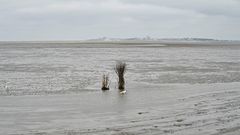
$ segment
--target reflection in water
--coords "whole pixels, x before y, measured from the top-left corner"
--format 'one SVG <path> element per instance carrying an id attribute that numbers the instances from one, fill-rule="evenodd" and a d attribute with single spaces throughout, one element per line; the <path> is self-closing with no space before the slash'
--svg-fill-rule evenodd
<path id="1" fill-rule="evenodd" d="M 127 96 L 128 98 L 127 93 L 124 93 L 124 94 L 120 92 L 119 92 L 116 97 L 117 97 L 117 106 L 119 107 L 118 111 L 119 110 L 118 112 L 121 114 L 125 113 L 127 101 Z M 125 89 L 124 91 L 126 91 Z"/>

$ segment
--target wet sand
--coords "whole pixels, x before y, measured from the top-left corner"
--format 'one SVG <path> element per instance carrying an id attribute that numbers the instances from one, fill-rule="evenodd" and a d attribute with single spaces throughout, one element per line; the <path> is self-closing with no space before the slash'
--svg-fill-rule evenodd
<path id="1" fill-rule="evenodd" d="M 116 90 L 106 92 L 102 92 L 60 95 L 38 96 L 7 96 L 1 97 L 1 117 L 0 128 L 1 134 L 51 134 L 55 135 L 84 134 L 143 134 L 184 134 L 189 135 L 194 134 L 198 135 L 207 134 L 235 134 L 240 132 L 240 100 L 239 83 L 231 83 L 229 84 L 224 84 L 200 85 L 196 86 L 188 85 L 170 85 L 150 87 L 145 89 L 135 89 L 138 87 L 128 88 L 128 92 L 124 95 L 120 95 Z"/>

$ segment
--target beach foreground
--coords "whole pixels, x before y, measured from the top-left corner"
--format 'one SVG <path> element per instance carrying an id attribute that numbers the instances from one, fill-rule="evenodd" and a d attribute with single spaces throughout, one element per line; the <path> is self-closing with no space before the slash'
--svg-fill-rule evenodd
<path id="1" fill-rule="evenodd" d="M 33 46 L 23 45 L 15 43 L 9 46 L 1 45 L 0 50 L 0 74 L 1 87 L 0 92 L 0 134 L 19 134 L 28 135 L 33 134 L 40 135 L 68 135 L 89 134 L 104 135 L 108 134 L 125 135 L 151 134 L 201 135 L 205 134 L 216 135 L 233 135 L 240 134 L 240 53 L 239 55 L 240 46 L 215 45 L 211 46 L 202 45 L 194 46 L 159 45 L 155 44 L 150 46 L 149 45 L 133 46 L 123 45 L 119 47 L 115 45 L 97 45 L 89 47 L 86 45 L 72 45 L 65 44 L 59 47 L 54 46 L 47 44 Z M 113 68 L 117 60 L 125 61 L 127 63 L 126 84 L 127 94 L 120 94 L 116 87 L 116 77 Z M 101 79 L 102 73 L 110 73 L 110 91 L 101 92 Z"/>

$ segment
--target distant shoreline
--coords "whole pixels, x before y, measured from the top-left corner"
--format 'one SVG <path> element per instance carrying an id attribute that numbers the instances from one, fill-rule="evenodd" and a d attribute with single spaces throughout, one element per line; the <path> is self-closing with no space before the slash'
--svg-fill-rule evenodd
<path id="1" fill-rule="evenodd" d="M 159 40 L 155 41 L 151 40 L 131 40 L 111 41 L 85 41 L 87 40 L 81 41 L 76 41 L 72 40 L 74 41 L 0 41 L 0 47 L 12 47 L 14 46 L 19 47 L 24 46 L 22 47 L 27 47 L 30 45 L 34 47 L 84 47 L 162 47 L 166 46 L 171 47 L 178 47 L 189 46 L 187 47 L 194 46 L 240 46 L 240 41 L 217 40 L 206 40 L 202 41 L 198 40 Z"/>

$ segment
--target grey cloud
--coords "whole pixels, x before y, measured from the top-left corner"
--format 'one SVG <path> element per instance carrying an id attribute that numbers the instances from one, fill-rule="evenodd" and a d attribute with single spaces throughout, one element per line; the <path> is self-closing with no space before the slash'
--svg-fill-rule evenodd
<path id="1" fill-rule="evenodd" d="M 229 16 L 227 15 L 239 16 L 240 6 L 240 1 L 238 0 L 197 0 L 183 0 L 179 1 L 175 0 L 147 0 L 149 1 L 143 0 L 124 0 L 125 2 L 138 3 L 146 3 L 155 5 L 159 5 L 169 7 L 181 9 L 185 9 L 190 10 L 201 13 L 209 15 L 224 15 Z"/>
<path id="2" fill-rule="evenodd" d="M 47 40 L 70 39 L 78 39 L 93 38 L 105 36 L 114 37 L 139 37 L 148 35 L 155 37 L 198 37 L 224 39 L 239 39 L 240 31 L 238 27 L 240 23 L 240 4 L 239 0 L 180 0 L 182 1 L 174 0 L 50 0 L 43 0 L 39 1 L 35 0 L 26 0 L 22 1 L 16 0 L 0 0 L 0 40 Z"/>

